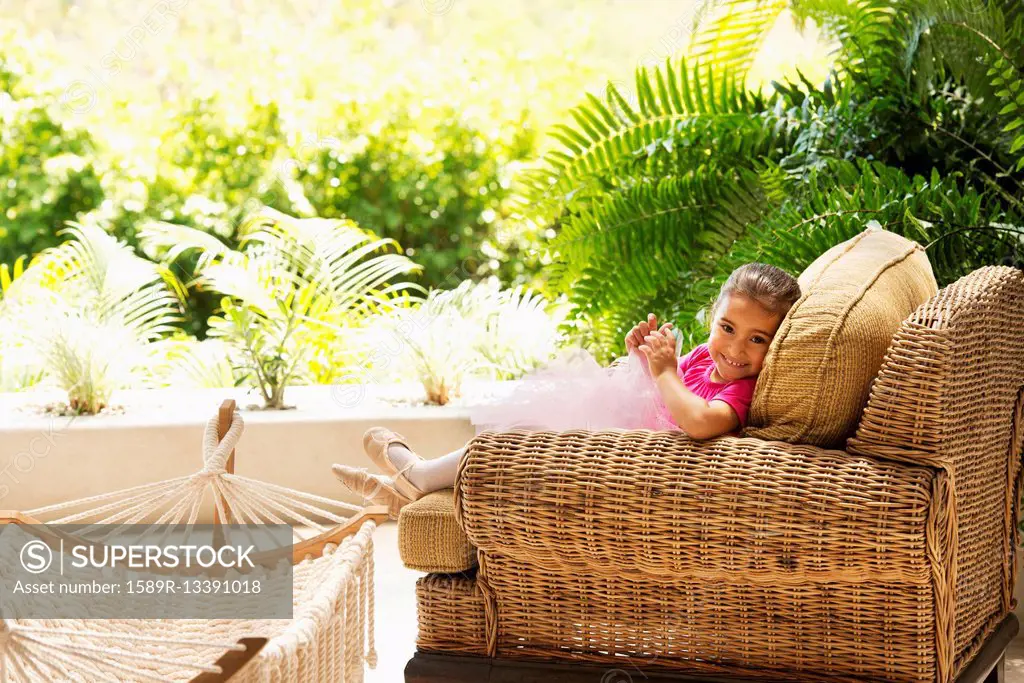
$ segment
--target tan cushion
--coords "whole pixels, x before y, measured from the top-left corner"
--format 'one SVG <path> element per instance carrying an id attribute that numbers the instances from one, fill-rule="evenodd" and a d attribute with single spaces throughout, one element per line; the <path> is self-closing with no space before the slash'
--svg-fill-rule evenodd
<path id="1" fill-rule="evenodd" d="M 476 551 L 455 519 L 453 489 L 444 489 L 432 493 L 402 508 L 398 522 L 398 532 L 400 555 L 403 562 L 409 568 L 427 572 L 450 573 L 465 571 L 477 566 Z"/>
<path id="2" fill-rule="evenodd" d="M 772 440 L 840 448 L 854 432 L 885 353 L 901 322 L 938 290 L 925 250 L 919 245 L 897 234 L 871 227 L 859 235 L 826 251 L 799 276 L 802 297 L 795 303 L 774 338 L 757 384 L 745 435 Z"/>

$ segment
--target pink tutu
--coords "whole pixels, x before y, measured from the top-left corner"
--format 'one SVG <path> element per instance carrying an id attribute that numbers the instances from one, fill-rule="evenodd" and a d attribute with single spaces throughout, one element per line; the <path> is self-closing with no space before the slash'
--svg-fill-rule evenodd
<path id="1" fill-rule="evenodd" d="M 577 429 L 595 430 L 608 429 L 679 429 L 669 416 L 652 380 L 644 370 L 641 357 L 636 353 L 631 353 L 627 361 L 612 367 L 603 367 L 585 349 L 573 349 L 558 356 L 544 366 L 525 375 L 509 393 L 490 403 L 469 407 L 470 418 L 478 433 L 485 430 L 499 431 L 513 429 L 566 431 Z"/>

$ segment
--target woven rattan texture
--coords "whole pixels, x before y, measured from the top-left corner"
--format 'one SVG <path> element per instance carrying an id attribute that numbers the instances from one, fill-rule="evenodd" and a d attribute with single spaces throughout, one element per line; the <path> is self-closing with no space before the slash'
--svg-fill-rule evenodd
<path id="1" fill-rule="evenodd" d="M 793 306 L 776 334 L 758 382 L 746 434 L 758 438 L 841 448 L 855 429 L 868 397 L 869 388 L 895 331 L 906 317 L 936 292 L 937 286 L 926 254 L 920 245 L 888 231 L 871 228 L 826 252 L 811 264 L 799 278 L 803 295 Z"/>
<path id="2" fill-rule="evenodd" d="M 776 585 L 803 585 L 824 581 L 879 581 L 928 584 L 931 570 L 925 551 L 925 528 L 934 470 L 797 445 L 733 437 L 697 442 L 679 432 L 639 430 L 635 431 L 483 432 L 472 441 L 461 469 L 456 508 L 470 540 L 481 550 L 500 553 L 540 565 L 591 572 L 639 571 L 650 577 L 696 578 Z"/>
<path id="3" fill-rule="evenodd" d="M 647 666 L 746 674 L 755 669 L 781 680 L 811 680 L 826 673 L 842 680 L 935 681 L 934 563 L 928 551 L 928 538 L 945 519 L 932 501 L 938 471 L 806 446 L 731 437 L 697 443 L 679 432 L 638 431 L 484 432 L 472 441 L 459 473 L 455 511 L 483 560 L 477 582 L 487 604 L 489 652 L 500 656 L 569 657 L 607 663 L 613 655 L 628 655 Z"/>
<path id="4" fill-rule="evenodd" d="M 405 566 L 411 569 L 427 572 L 449 573 L 466 571 L 476 566 L 476 551 L 455 518 L 452 489 L 444 489 L 428 495 L 403 507 L 398 520 L 398 533 L 400 556 Z"/>
<path id="5" fill-rule="evenodd" d="M 550 570 L 505 556 L 483 553 L 486 581 L 494 595 L 496 618 L 496 655 L 506 657 L 550 658 L 554 656 L 608 664 L 611 656 L 630 657 L 614 661 L 646 668 L 708 673 L 745 674 L 755 670 L 763 677 L 788 681 L 853 680 L 862 681 L 935 681 L 932 590 L 930 586 L 875 582 L 769 586 L 738 581 L 655 581 L 634 573 L 605 574 Z"/>
<path id="6" fill-rule="evenodd" d="M 1013 576 L 1014 510 L 1020 464 L 1018 425 L 1013 417 L 1024 385 L 1024 273 L 1007 267 L 986 267 L 960 279 L 917 310 L 899 329 L 881 367 L 855 438 L 850 440 L 850 451 L 936 465 L 948 471 L 952 531 L 945 540 L 944 556 L 955 559 L 936 582 L 936 601 L 951 612 L 938 617 L 954 630 L 942 639 L 952 650 L 941 654 L 954 657 L 953 675 L 965 666 L 1010 607 Z"/>
<path id="7" fill-rule="evenodd" d="M 486 623 L 484 599 L 471 573 L 463 574 L 429 574 L 417 580 L 416 591 L 418 622 L 417 649 L 424 651 L 440 651 L 448 653 L 486 655 Z"/>

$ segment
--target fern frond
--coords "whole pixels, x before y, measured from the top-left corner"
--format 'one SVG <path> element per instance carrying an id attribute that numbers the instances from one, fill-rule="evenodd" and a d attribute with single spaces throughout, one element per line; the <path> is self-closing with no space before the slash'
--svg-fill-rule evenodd
<path id="1" fill-rule="evenodd" d="M 731 248 L 732 244 L 767 207 L 755 173 L 744 169 L 722 170 L 708 165 L 693 170 L 689 175 L 641 183 L 628 190 L 612 194 L 583 213 L 569 218 L 551 245 L 562 267 L 556 272 L 555 290 L 567 293 L 573 314 L 583 317 L 600 346 L 613 341 L 606 335 L 617 330 L 617 315 L 624 311 L 630 318 L 637 313 L 637 308 L 667 285 L 691 277 L 696 263 L 712 263 Z"/>
<path id="2" fill-rule="evenodd" d="M 789 3 L 789 0 L 728 0 L 716 4 L 711 17 L 704 12 L 698 25 L 694 40 L 689 53 L 690 57 L 704 63 L 712 63 L 735 75 L 740 81 L 746 76 L 765 38 Z"/>
<path id="3" fill-rule="evenodd" d="M 667 60 L 665 65 L 653 70 L 637 68 L 635 79 L 637 107 L 632 106 L 614 84 L 608 84 L 605 101 L 589 94 L 586 102 L 573 109 L 570 114 L 576 126 L 558 125 L 551 133 L 561 146 L 545 155 L 542 167 L 524 175 L 524 201 L 535 221 L 548 224 L 567 206 L 601 194 L 606 189 L 600 181 L 676 131 L 684 131 L 699 119 L 715 119 L 725 126 L 740 125 L 751 115 L 763 111 L 767 104 L 762 96 L 748 92 L 734 74 L 711 65 Z"/>
<path id="4" fill-rule="evenodd" d="M 951 78 L 967 85 L 974 96 L 991 98 L 995 94 L 987 72 L 999 57 L 1014 61 L 1010 44 L 1011 36 L 1007 34 L 1004 15 L 997 5 L 983 0 L 907 0 L 901 14 L 906 36 L 901 64 L 908 81 L 913 83 L 917 94 L 922 95 L 938 82 Z"/>
<path id="5" fill-rule="evenodd" d="M 879 53 L 895 50 L 898 45 L 892 29 L 898 11 L 890 0 L 792 0 L 791 7 L 795 20 L 800 24 L 809 19 L 814 21 L 821 29 L 825 38 L 830 40 L 837 46 L 833 56 L 835 60 L 835 69 L 842 74 L 861 71 L 866 63 L 879 61 L 875 58 Z"/>
<path id="6" fill-rule="evenodd" d="M 752 222 L 721 257 L 711 264 L 695 263 L 688 275 L 657 292 L 631 310 L 614 316 L 607 323 L 610 340 L 624 333 L 636 311 L 654 310 L 674 321 L 687 347 L 706 341 L 706 318 L 702 317 L 723 282 L 736 267 L 754 261 L 770 263 L 797 275 L 829 248 L 856 235 L 871 225 L 894 231 L 925 246 L 940 286 L 949 283 L 982 264 L 1001 263 L 1014 254 L 1024 253 L 1024 233 L 1019 220 L 997 223 L 998 212 L 976 191 L 964 188 L 960 179 L 952 176 L 909 177 L 900 170 L 876 163 L 835 162 L 799 184 L 791 183 L 787 199 Z M 988 226 L 983 230 L 964 230 L 962 226 Z"/>

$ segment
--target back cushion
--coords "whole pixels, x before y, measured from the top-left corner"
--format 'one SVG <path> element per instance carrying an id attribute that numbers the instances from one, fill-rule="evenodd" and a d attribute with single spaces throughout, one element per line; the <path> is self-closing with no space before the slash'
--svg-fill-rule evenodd
<path id="1" fill-rule="evenodd" d="M 831 448 L 843 448 L 847 437 L 853 434 L 890 341 L 903 320 L 938 290 L 925 250 L 920 245 L 896 234 L 873 227 L 823 253 L 798 278 L 802 294 L 781 325 L 773 341 L 757 383 L 745 435 L 770 440 L 811 444 Z"/>

